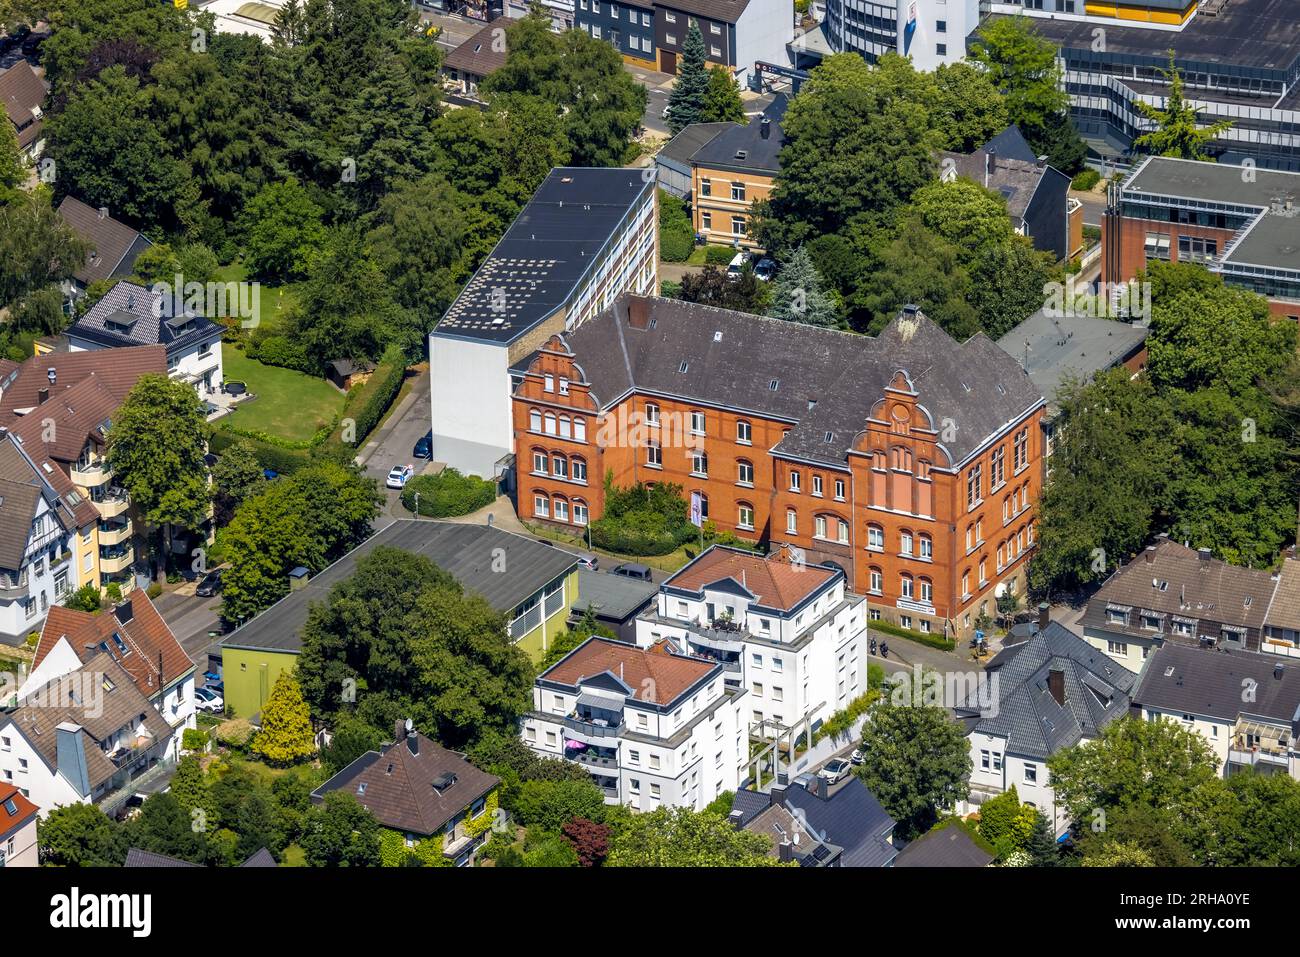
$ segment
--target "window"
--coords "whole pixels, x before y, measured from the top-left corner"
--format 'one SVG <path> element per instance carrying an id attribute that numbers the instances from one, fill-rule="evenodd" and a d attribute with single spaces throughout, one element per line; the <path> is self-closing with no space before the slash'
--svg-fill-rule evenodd
<path id="1" fill-rule="evenodd" d="M 1147 233 L 1145 239 L 1145 255 L 1148 260 L 1169 260 L 1171 240 L 1169 234 L 1157 233 Z"/>
<path id="2" fill-rule="evenodd" d="M 530 411 L 530 430 L 534 432 L 542 432 L 542 416 L 540 410 L 534 409 Z"/>
<path id="3" fill-rule="evenodd" d="M 600 39 L 602 35 L 602 31 L 600 25 L 591 25 L 591 34 L 593 38 Z M 594 12 L 598 12 L 597 8 Z"/>
<path id="4" fill-rule="evenodd" d="M 588 506 L 583 502 L 576 499 L 573 503 L 573 520 L 574 524 L 586 526 L 588 523 Z"/>
<path id="5" fill-rule="evenodd" d="M 815 537 L 820 538 L 825 538 L 827 534 L 827 520 L 825 516 L 815 516 Z"/>
<path id="6" fill-rule="evenodd" d="M 835 484 L 835 496 L 836 500 L 843 501 L 845 497 L 845 482 L 841 479 L 836 479 Z"/>
<path id="7" fill-rule="evenodd" d="M 752 486 L 754 481 L 754 472 L 752 463 L 746 460 L 738 460 L 737 464 L 738 476 L 738 483 L 742 485 Z"/>
<path id="8" fill-rule="evenodd" d="M 668 23 L 676 23 L 677 19 L 676 14 L 669 12 L 665 12 L 665 21 Z"/>
<path id="9" fill-rule="evenodd" d="M 791 470 L 790 475 L 790 491 L 797 492 L 801 490 L 801 473 L 796 470 Z"/>
<path id="10" fill-rule="evenodd" d="M 534 474 L 546 474 L 548 470 L 548 458 L 546 452 L 539 450 L 534 450 L 533 455 L 533 468 L 532 470 Z"/>
<path id="11" fill-rule="evenodd" d="M 557 418 L 554 413 L 548 412 L 544 416 L 544 430 L 547 435 L 557 435 Z"/>
<path id="12" fill-rule="evenodd" d="M 657 426 L 660 422 L 660 418 L 659 407 L 653 403 L 647 403 L 645 410 L 645 417 L 648 425 Z"/>
<path id="13" fill-rule="evenodd" d="M 559 377 L 558 384 L 559 382 L 558 390 L 560 395 L 569 395 L 569 379 L 566 377 Z"/>
<path id="14" fill-rule="evenodd" d="M 900 576 L 901 595 L 905 598 L 910 599 L 914 597 L 913 589 L 914 585 L 913 579 L 910 575 L 904 574 Z"/>
<path id="15" fill-rule="evenodd" d="M 1217 240 L 1179 235 L 1179 259 L 1203 262 L 1217 256 Z"/>
<path id="16" fill-rule="evenodd" d="M 587 480 L 587 465 L 584 459 L 576 457 L 571 460 L 571 478 L 575 481 L 585 483 Z"/>
<path id="17" fill-rule="evenodd" d="M 1027 447 L 1028 433 L 1028 427 L 1016 433 L 1014 440 L 1014 468 L 1017 473 L 1028 465 L 1028 451 Z M 1025 500 L 1027 505 L 1027 485 L 1024 490 Z"/>
<path id="18" fill-rule="evenodd" d="M 849 544 L 849 525 L 847 521 L 838 518 L 837 523 L 837 541 L 842 544 Z"/>
<path id="19" fill-rule="evenodd" d="M 787 519 L 786 526 L 787 533 L 793 534 L 797 534 L 797 512 L 793 509 L 788 509 L 786 515 Z M 824 519 L 819 517 L 816 519 L 819 531 L 824 533 Z"/>
<path id="20" fill-rule="evenodd" d="M 1038 768 L 1036 764 L 1026 762 L 1024 766 L 1024 781 L 1027 783 L 1037 783 Z"/>
<path id="21" fill-rule="evenodd" d="M 665 36 L 665 41 L 666 45 L 673 46 L 677 46 L 677 39 L 675 34 L 671 33 L 667 33 Z"/>
<path id="22" fill-rule="evenodd" d="M 711 180 L 706 178 L 701 180 L 701 195 L 707 197 L 711 196 Z"/>
<path id="23" fill-rule="evenodd" d="M 554 501 L 554 518 L 558 521 L 568 522 L 568 504 L 567 500 L 557 497 Z"/>
<path id="24" fill-rule="evenodd" d="M 552 460 L 553 468 L 553 473 L 556 477 L 567 478 L 568 474 L 567 460 L 562 455 L 555 455 Z"/>
<path id="25" fill-rule="evenodd" d="M 933 543 L 931 537 L 925 534 L 921 534 L 918 539 L 919 545 L 919 557 L 924 560 L 932 560 L 933 556 Z"/>
<path id="26" fill-rule="evenodd" d="M 547 517 L 549 514 L 549 500 L 544 494 L 536 493 L 534 499 L 534 515 L 538 517 Z"/>
<path id="27" fill-rule="evenodd" d="M 705 413 L 700 411 L 692 411 L 691 416 L 691 430 L 692 434 L 702 435 L 705 434 Z"/>
<path id="28" fill-rule="evenodd" d="M 731 199 L 734 201 L 744 201 L 746 197 L 746 187 L 744 182 L 732 182 L 730 187 L 731 193 Z"/>
<path id="29" fill-rule="evenodd" d="M 987 749 L 983 749 L 980 751 L 981 759 L 981 768 L 987 771 L 990 767 L 990 753 Z"/>
<path id="30" fill-rule="evenodd" d="M 647 27 L 652 25 L 652 19 L 651 14 L 647 12 L 642 12 L 642 25 Z"/>
<path id="31" fill-rule="evenodd" d="M 868 549 L 876 551 L 884 551 L 884 535 L 883 528 L 877 525 L 868 525 Z"/>
<path id="32" fill-rule="evenodd" d="M 554 376 L 548 373 L 544 375 L 544 391 L 549 393 L 555 391 L 555 383 Z"/>
<path id="33" fill-rule="evenodd" d="M 911 557 L 913 550 L 913 538 L 911 532 L 905 530 L 900 533 L 900 555 Z"/>
<path id="34" fill-rule="evenodd" d="M 944 43 L 936 43 L 936 55 L 941 56 L 946 56 L 947 52 L 947 45 Z"/>
<path id="35" fill-rule="evenodd" d="M 738 526 L 744 530 L 754 530 L 754 514 L 752 506 L 746 503 L 740 503 L 738 506 Z"/>
<path id="36" fill-rule="evenodd" d="M 967 488 L 968 510 L 972 510 L 983 500 L 982 487 L 982 465 L 976 465 L 969 472 L 967 478 Z"/>
<path id="37" fill-rule="evenodd" d="M 707 454 L 703 451 L 694 451 L 692 454 L 692 474 L 701 477 L 707 477 L 708 470 L 707 459 Z"/>
<path id="38" fill-rule="evenodd" d="M 658 442 L 650 442 L 647 447 L 647 465 L 658 468 L 662 468 L 662 449 Z"/>
<path id="39" fill-rule="evenodd" d="M 707 231 L 712 229 L 711 212 L 707 210 L 701 211 L 701 220 L 702 230 Z"/>
<path id="40" fill-rule="evenodd" d="M 731 233 L 735 236 L 744 236 L 746 233 L 746 219 L 742 216 L 733 216 L 731 219 Z"/>
<path id="41" fill-rule="evenodd" d="M 990 490 L 996 489 L 1005 483 L 1005 448 L 1000 446 L 991 453 L 990 486 Z"/>
<path id="42" fill-rule="evenodd" d="M 721 35 L 722 32 L 721 25 L 717 23 L 710 23 L 710 32 L 715 35 Z"/>
<path id="43" fill-rule="evenodd" d="M 812 494 L 819 497 L 823 495 L 823 478 L 819 475 L 813 475 L 813 481 Z"/>
<path id="44" fill-rule="evenodd" d="M 752 427 L 749 421 L 741 420 L 736 422 L 736 439 L 737 443 L 747 445 L 752 444 Z"/>
<path id="45" fill-rule="evenodd" d="M 919 596 L 920 600 L 927 604 L 932 604 L 933 598 L 933 584 L 929 579 L 921 578 L 919 584 L 920 589 Z"/>
<path id="46" fill-rule="evenodd" d="M 941 33 L 946 33 L 946 21 L 942 20 L 936 20 L 936 32 Z"/>
<path id="47" fill-rule="evenodd" d="M 1108 654 L 1123 657 L 1127 657 L 1128 653 L 1128 647 L 1127 643 L 1108 641 L 1107 646 Z"/>

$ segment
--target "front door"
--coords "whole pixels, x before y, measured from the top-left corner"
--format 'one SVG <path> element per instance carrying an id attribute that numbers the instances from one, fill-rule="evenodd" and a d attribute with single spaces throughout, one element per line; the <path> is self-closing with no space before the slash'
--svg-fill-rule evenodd
<path id="1" fill-rule="evenodd" d="M 661 49 L 659 52 L 659 68 L 661 72 L 675 75 L 677 68 L 677 56 L 675 52 Z"/>

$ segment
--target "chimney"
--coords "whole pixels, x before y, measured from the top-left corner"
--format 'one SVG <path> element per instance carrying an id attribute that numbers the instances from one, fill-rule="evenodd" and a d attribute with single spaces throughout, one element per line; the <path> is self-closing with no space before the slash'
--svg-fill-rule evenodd
<path id="1" fill-rule="evenodd" d="M 1066 698 L 1065 690 L 1064 671 L 1060 666 L 1053 666 L 1050 670 L 1048 676 L 1048 688 L 1050 693 L 1059 706 L 1064 707 Z"/>
<path id="2" fill-rule="evenodd" d="M 1149 564 L 1153 563 L 1155 554 L 1155 546 L 1147 546 L 1144 552 L 1145 561 Z"/>
<path id="3" fill-rule="evenodd" d="M 919 306 L 915 304 L 905 304 L 901 311 L 903 316 L 911 318 L 916 316 L 920 311 Z"/>
<path id="4" fill-rule="evenodd" d="M 823 800 L 827 799 L 828 795 L 828 784 L 826 778 L 819 776 L 815 777 L 816 787 L 816 793 L 817 797 Z"/>
<path id="5" fill-rule="evenodd" d="M 767 117 L 763 117 L 760 124 L 760 134 L 761 138 L 766 139 L 770 138 L 771 119 Z"/>
<path id="6" fill-rule="evenodd" d="M 1197 551 L 1201 569 L 1204 570 L 1208 568 L 1212 557 L 1212 550 L 1208 548 L 1198 548 Z"/>
<path id="7" fill-rule="evenodd" d="M 628 303 L 628 324 L 633 328 L 645 330 L 649 327 L 649 320 L 650 308 L 648 298 L 637 296 L 630 296 Z"/>
<path id="8" fill-rule="evenodd" d="M 1280 680 L 1284 674 L 1284 665 L 1281 661 L 1274 664 L 1273 675 L 1274 678 Z"/>
<path id="9" fill-rule="evenodd" d="M 984 183 L 985 188 L 989 188 L 990 181 L 993 173 L 996 168 L 996 148 L 991 147 L 984 152 L 986 157 Z"/>
<path id="10" fill-rule="evenodd" d="M 120 602 L 116 608 L 114 614 L 119 623 L 124 625 L 130 622 L 133 617 L 132 601 L 127 599 Z"/>
<path id="11" fill-rule="evenodd" d="M 419 752 L 419 733 L 413 730 L 408 730 L 405 737 L 405 741 L 409 752 L 413 755 L 418 756 Z"/>
<path id="12" fill-rule="evenodd" d="M 783 862 L 788 862 L 793 861 L 793 845 L 788 841 L 782 841 L 778 846 L 778 859 Z"/>
<path id="13" fill-rule="evenodd" d="M 49 399 L 49 390 L 47 387 L 43 387 L 38 390 L 38 405 L 42 405 Z"/>
<path id="14" fill-rule="evenodd" d="M 86 797 L 90 794 L 90 785 L 84 745 L 84 733 L 81 726 L 73 722 L 65 721 L 56 727 L 56 759 L 58 772 L 73 788 L 79 796 Z"/>
<path id="15" fill-rule="evenodd" d="M 406 723 L 405 719 L 396 719 L 395 722 L 394 743 L 402 742 L 406 736 Z"/>
<path id="16" fill-rule="evenodd" d="M 1044 168 L 1047 164 L 1048 158 L 1047 154 L 1037 155 L 1036 162 L 1036 167 L 1040 169 Z"/>
<path id="17" fill-rule="evenodd" d="M 101 206 L 98 210 L 98 216 L 99 220 L 103 220 L 108 218 L 109 213 L 109 209 L 105 206 Z"/>
<path id="18" fill-rule="evenodd" d="M 1041 602 L 1038 606 L 1038 626 L 1040 631 L 1045 631 L 1050 621 L 1050 605 L 1046 602 Z"/>

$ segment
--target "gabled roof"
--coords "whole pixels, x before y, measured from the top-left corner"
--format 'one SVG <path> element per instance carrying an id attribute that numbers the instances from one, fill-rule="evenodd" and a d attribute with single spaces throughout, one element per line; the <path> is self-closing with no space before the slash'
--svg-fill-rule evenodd
<path id="1" fill-rule="evenodd" d="M 71 196 L 67 196 L 60 204 L 59 213 L 72 230 L 89 245 L 86 262 L 74 272 L 74 277 L 84 285 L 112 277 L 129 275 L 139 254 L 153 244 L 141 233 L 108 215 L 101 215 L 100 211 Z"/>
<path id="2" fill-rule="evenodd" d="M 791 430 L 773 449 L 777 454 L 844 468 L 852 445 L 898 372 L 903 370 L 936 431 L 951 418 L 955 439 L 943 445 L 957 466 L 989 438 L 1045 402 L 1021 366 L 981 332 L 959 344 L 920 311 L 904 311 L 875 337 L 819 328 L 677 300 L 623 295 L 605 312 L 560 337 L 582 371 L 602 412 L 632 392 L 665 395 L 789 421 Z"/>
<path id="3" fill-rule="evenodd" d="M 699 594 L 706 588 L 728 580 L 752 595 L 755 603 L 763 607 L 786 612 L 791 611 L 811 596 L 843 575 L 841 571 L 817 565 L 797 565 L 788 559 L 788 553 L 783 550 L 766 557 L 744 550 L 714 545 L 664 582 L 664 588 L 675 588 Z"/>
<path id="4" fill-rule="evenodd" d="M 203 342 L 220 340 L 222 327 L 202 316 L 178 317 L 174 320 L 163 315 L 163 295 L 156 289 L 149 289 L 123 279 L 115 284 L 86 314 L 64 331 L 68 337 L 82 339 L 107 348 L 159 344 L 165 346 L 169 356 L 182 353 Z"/>
<path id="5" fill-rule="evenodd" d="M 0 783 L 0 841 L 4 840 L 31 821 L 39 813 L 39 808 L 22 794 L 14 784 Z"/>
<path id="6" fill-rule="evenodd" d="M 660 5 L 670 9 L 698 15 L 705 18 L 734 24 L 746 10 L 749 0 L 665 0 Z"/>
<path id="7" fill-rule="evenodd" d="M 575 689 L 585 682 L 607 674 L 626 690 L 628 699 L 669 709 L 685 694 L 721 673 L 721 666 L 713 662 L 680 654 L 661 644 L 647 649 L 594 636 L 539 676 L 537 681 L 563 685 Z"/>
<path id="8" fill-rule="evenodd" d="M 991 864 L 995 856 L 979 846 L 963 827 L 959 826 L 953 819 L 921 836 L 906 846 L 899 854 L 894 866 L 899 867 L 985 867 Z"/>
<path id="9" fill-rule="evenodd" d="M 825 841 L 843 848 L 842 867 L 882 867 L 890 865 L 898 853 L 888 839 L 892 833 L 896 823 L 862 781 L 854 775 L 847 780 L 837 786 L 823 798 L 797 784 L 787 787 L 784 797 L 785 802 L 797 809 L 806 825 Z"/>
<path id="10" fill-rule="evenodd" d="M 82 528 L 98 520 L 98 512 L 75 488 L 68 477 L 51 461 L 30 454 L 14 435 L 0 427 L 0 568 L 16 570 L 21 567 L 32 525 L 42 498 L 51 506 L 51 513 L 66 531 Z"/>
<path id="11" fill-rule="evenodd" d="M 1148 657 L 1133 699 L 1137 706 L 1233 721 L 1240 715 L 1247 714 L 1293 725 L 1300 723 L 1300 661 L 1256 653 L 1194 647 L 1166 642 Z"/>
<path id="12" fill-rule="evenodd" d="M 981 146 L 979 151 L 984 153 L 993 152 L 1000 156 L 1029 163 L 1036 163 L 1037 155 L 1030 145 L 1017 124 L 1012 124 Z"/>
<path id="13" fill-rule="evenodd" d="M 1096 737 L 1102 728 L 1128 711 L 1136 676 L 1057 622 L 1049 622 L 1048 627 L 1023 644 L 1020 650 L 998 670 L 997 703 L 974 727 L 976 732 L 1006 738 L 1006 753 L 1030 758 L 1045 759 L 1059 750 Z M 1064 704 L 1059 703 L 1048 686 L 1053 672 L 1058 672 L 1064 688 Z"/>
<path id="14" fill-rule="evenodd" d="M 690 162 L 695 153 L 710 142 L 722 132 L 737 124 L 728 122 L 716 122 L 712 123 L 696 123 L 686 126 L 663 147 L 656 155 L 656 161 L 670 162 L 689 170 Z"/>
<path id="15" fill-rule="evenodd" d="M 506 61 L 506 53 L 504 39 L 504 25 L 494 21 L 484 26 L 447 55 L 442 63 L 445 70 L 454 70 L 482 77 L 487 76 L 504 66 Z M 495 35 L 500 30 L 502 35 L 498 44 Z"/>
<path id="16" fill-rule="evenodd" d="M 195 667 L 171 630 L 143 590 L 136 590 L 129 599 L 96 615 L 56 605 L 52 606 L 43 626 L 33 661 L 33 669 L 37 668 L 60 640 L 66 639 L 75 655 L 83 664 L 95 656 L 106 652 L 128 673 L 138 689 L 150 699 Z M 162 672 L 161 682 L 159 676 L 160 661 Z"/>
<path id="17" fill-rule="evenodd" d="M 320 802 L 329 791 L 349 792 L 386 827 L 419 835 L 430 835 L 440 832 L 449 821 L 484 797 L 500 783 L 499 779 L 478 769 L 460 754 L 442 747 L 417 731 L 407 732 L 403 730 L 397 740 L 378 751 L 367 752 L 314 791 L 313 800 Z"/>
<path id="18" fill-rule="evenodd" d="M 778 93 L 759 119 L 755 118 L 746 124 L 733 123 L 710 139 L 690 157 L 693 166 L 773 176 L 780 171 L 779 153 L 785 142 L 781 122 L 788 106 L 786 94 Z"/>
<path id="19" fill-rule="evenodd" d="M 1264 624 L 1268 627 L 1300 631 L 1300 558 L 1286 557 L 1283 562 L 1271 600 L 1265 614 Z"/>
<path id="20" fill-rule="evenodd" d="M 170 856 L 133 847 L 128 849 L 124 866 L 130 868 L 201 868 L 201 865 Z"/>
<path id="21" fill-rule="evenodd" d="M 46 389 L 53 399 L 93 375 L 118 404 L 142 376 L 150 373 L 167 374 L 166 351 L 162 346 L 155 344 L 116 349 L 111 354 L 96 350 L 48 354 L 28 358 L 8 374 L 0 377 L 0 426 L 14 427 L 16 414 L 34 411 L 41 403 L 41 392 Z M 50 381 L 51 372 L 54 376 L 53 386 Z"/>
<path id="22" fill-rule="evenodd" d="M 0 74 L 0 100 L 8 117 L 15 127 L 19 146 L 25 149 L 38 139 L 43 123 L 36 115 L 46 96 L 46 89 L 43 82 L 26 60 L 20 60 Z"/>

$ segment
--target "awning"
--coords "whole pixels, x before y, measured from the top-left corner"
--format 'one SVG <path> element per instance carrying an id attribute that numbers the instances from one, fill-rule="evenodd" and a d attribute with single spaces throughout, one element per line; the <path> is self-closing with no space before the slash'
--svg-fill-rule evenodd
<path id="1" fill-rule="evenodd" d="M 591 707 L 606 710 L 621 711 L 625 704 L 626 697 L 617 693 L 607 692 L 598 689 L 584 690 L 579 693 L 577 700 L 577 705 Z"/>

